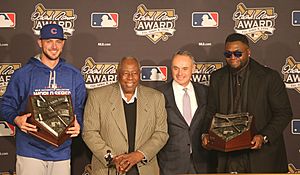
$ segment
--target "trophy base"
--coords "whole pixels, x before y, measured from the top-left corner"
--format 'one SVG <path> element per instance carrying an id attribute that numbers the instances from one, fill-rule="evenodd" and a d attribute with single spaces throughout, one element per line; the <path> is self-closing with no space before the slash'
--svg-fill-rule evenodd
<path id="1" fill-rule="evenodd" d="M 75 119 L 72 106 L 71 95 L 31 95 L 29 99 L 28 110 L 32 115 L 27 119 L 27 122 L 36 126 L 38 130 L 37 132 L 28 132 L 32 135 L 56 147 L 58 147 L 62 144 L 68 139 L 70 138 L 70 134 L 65 134 L 69 127 L 73 127 Z"/>
<path id="2" fill-rule="evenodd" d="M 55 136 L 47 130 L 43 129 L 43 127 L 38 127 L 41 125 L 35 121 L 32 117 L 29 117 L 28 119 L 28 123 L 30 123 L 36 126 L 37 126 L 38 130 L 39 131 L 35 132 L 29 131 L 28 133 L 50 144 L 56 147 L 58 147 L 62 144 L 67 140 L 70 139 L 70 134 L 66 134 L 66 133 L 60 135 L 59 137 Z M 69 127 L 65 129 L 65 131 L 74 124 L 74 119 L 69 126 Z"/>
<path id="3" fill-rule="evenodd" d="M 213 132 L 209 132 L 209 142 L 207 147 L 211 149 L 220 151 L 224 152 L 228 152 L 246 149 L 248 149 L 252 147 L 251 141 L 253 137 L 253 134 L 250 132 L 252 131 L 247 131 L 236 137 L 228 141 L 226 141 L 220 137 L 218 136 Z"/>

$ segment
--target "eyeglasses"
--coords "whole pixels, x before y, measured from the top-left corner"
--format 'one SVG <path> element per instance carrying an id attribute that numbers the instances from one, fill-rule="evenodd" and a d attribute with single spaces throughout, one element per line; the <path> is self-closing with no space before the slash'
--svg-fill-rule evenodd
<path id="1" fill-rule="evenodd" d="M 243 52 L 236 50 L 238 51 L 232 51 L 234 52 L 229 51 L 225 51 L 224 54 L 225 58 L 231 58 L 233 53 L 234 57 L 239 58 L 242 56 Z"/>

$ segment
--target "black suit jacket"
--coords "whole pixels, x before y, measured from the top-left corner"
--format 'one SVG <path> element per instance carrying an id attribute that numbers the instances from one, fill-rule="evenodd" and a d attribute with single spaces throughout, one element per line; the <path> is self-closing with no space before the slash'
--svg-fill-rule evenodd
<path id="1" fill-rule="evenodd" d="M 292 117 L 292 112 L 289 100 L 285 86 L 278 72 L 261 65 L 254 60 L 250 58 L 250 73 L 248 85 L 247 104 L 248 111 L 242 111 L 247 112 L 254 116 L 255 124 L 257 130 L 257 134 L 265 135 L 269 138 L 269 143 L 263 145 L 260 150 L 249 150 L 250 165 L 251 173 L 278 173 L 282 172 L 284 173 L 288 172 L 287 165 L 287 159 L 283 136 L 283 132 L 290 121 Z M 208 111 L 206 121 L 208 126 L 212 116 L 216 111 L 217 113 L 228 114 L 229 84 L 229 70 L 227 65 L 212 74 L 210 82 L 207 111 Z M 218 159 L 219 162 L 218 167 L 218 172 L 224 172 L 225 164 L 225 159 L 224 154 L 219 154 Z"/>
<path id="2" fill-rule="evenodd" d="M 159 88 L 165 97 L 167 113 L 169 139 L 167 143 L 159 153 L 158 157 L 161 175 L 170 175 L 187 173 L 189 169 L 190 165 L 190 143 L 192 146 L 192 159 L 197 173 L 205 173 L 213 171 L 213 167 L 217 163 L 209 163 L 209 159 L 213 159 L 213 156 L 208 156 L 209 152 L 201 146 L 201 135 L 205 130 L 203 123 L 207 102 L 207 87 L 203 85 L 197 83 L 193 83 L 193 85 L 198 105 L 198 106 L 189 127 L 176 105 L 175 99 L 172 86 L 172 81 Z"/>

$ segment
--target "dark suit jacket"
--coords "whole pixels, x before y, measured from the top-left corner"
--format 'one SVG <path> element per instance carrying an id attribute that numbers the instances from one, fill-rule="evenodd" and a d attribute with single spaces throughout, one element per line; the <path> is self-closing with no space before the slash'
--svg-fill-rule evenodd
<path id="1" fill-rule="evenodd" d="M 279 74 L 275 71 L 261 65 L 254 60 L 250 58 L 250 73 L 248 86 L 247 105 L 248 111 L 243 111 L 249 113 L 254 116 L 255 124 L 257 130 L 257 134 L 265 135 L 269 138 L 269 143 L 263 145 L 260 150 L 249 150 L 250 165 L 251 173 L 271 173 L 288 172 L 287 165 L 287 159 L 283 136 L 283 131 L 291 120 L 292 116 L 292 112 L 289 100 L 285 86 Z M 211 120 L 211 116 L 216 113 L 228 114 L 229 84 L 229 70 L 227 65 L 212 74 L 209 90 L 208 103 L 207 109 L 208 113 L 207 118 L 207 124 Z M 219 155 L 218 162 L 218 172 L 224 172 L 225 164 L 225 158 Z"/>
<path id="2" fill-rule="evenodd" d="M 172 81 L 159 88 L 163 93 L 165 97 L 167 113 L 169 139 L 167 143 L 164 147 L 159 153 L 158 156 L 161 175 L 170 175 L 182 173 L 187 173 L 190 166 L 190 144 L 192 144 L 192 156 L 194 165 L 197 173 L 206 173 L 210 171 L 208 165 L 214 165 L 212 164 L 208 164 L 208 159 L 213 157 L 208 157 L 208 151 L 204 149 L 201 145 L 201 134 L 205 131 L 203 128 L 203 121 L 206 109 L 207 97 L 207 87 L 203 85 L 197 83 L 193 83 L 194 88 L 198 105 L 198 107 L 193 117 L 190 127 L 188 125 L 176 105 L 174 94 L 173 95 Z"/>

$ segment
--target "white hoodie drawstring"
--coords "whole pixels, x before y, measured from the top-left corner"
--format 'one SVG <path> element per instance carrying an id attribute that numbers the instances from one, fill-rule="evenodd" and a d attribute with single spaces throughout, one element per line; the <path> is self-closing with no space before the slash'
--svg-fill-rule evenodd
<path id="1" fill-rule="evenodd" d="M 57 88 L 56 79 L 56 73 L 57 72 L 53 71 L 54 72 L 50 71 L 49 80 L 49 88 L 57 89 L 55 88 Z"/>

